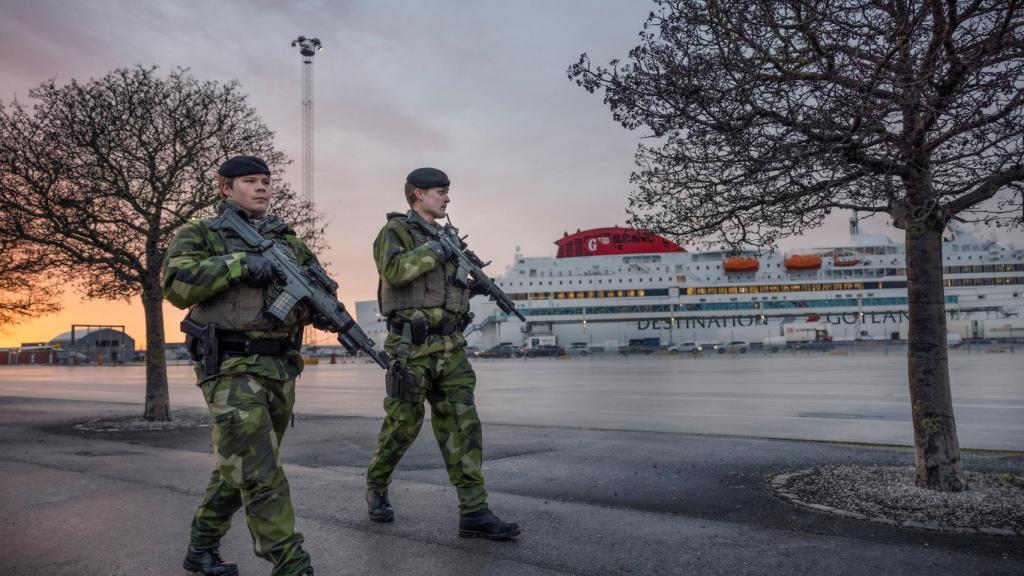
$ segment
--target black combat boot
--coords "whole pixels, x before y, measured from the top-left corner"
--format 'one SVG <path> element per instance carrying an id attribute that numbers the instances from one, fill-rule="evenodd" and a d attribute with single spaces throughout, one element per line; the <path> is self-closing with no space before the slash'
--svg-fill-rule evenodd
<path id="1" fill-rule="evenodd" d="M 194 573 L 198 573 L 204 576 L 236 576 L 239 572 L 236 564 L 232 562 L 224 562 L 219 555 L 219 548 L 213 548 L 202 550 L 196 550 L 190 544 L 187 554 L 183 563 L 184 568 Z"/>
<path id="2" fill-rule="evenodd" d="M 366 497 L 368 508 L 368 515 L 372 521 L 382 523 L 394 521 L 394 513 L 389 501 L 387 491 L 380 493 L 368 488 L 366 492 Z"/>
<path id="3" fill-rule="evenodd" d="M 522 532 L 515 522 L 504 522 L 488 509 L 469 514 L 461 515 L 459 523 L 459 536 L 469 538 L 486 538 L 490 540 L 506 540 L 517 536 Z"/>

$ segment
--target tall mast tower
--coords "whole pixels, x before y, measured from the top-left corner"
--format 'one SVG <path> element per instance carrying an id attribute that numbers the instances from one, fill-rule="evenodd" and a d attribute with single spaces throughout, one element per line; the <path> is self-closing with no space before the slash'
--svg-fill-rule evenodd
<path id="1" fill-rule="evenodd" d="M 302 135 L 303 139 L 302 176 L 302 199 L 311 204 L 314 198 L 313 167 L 314 148 L 313 93 L 313 58 L 316 53 L 323 50 L 322 42 L 317 38 L 308 38 L 300 35 L 296 40 L 292 41 L 291 46 L 299 48 L 303 63 L 302 106 Z"/>

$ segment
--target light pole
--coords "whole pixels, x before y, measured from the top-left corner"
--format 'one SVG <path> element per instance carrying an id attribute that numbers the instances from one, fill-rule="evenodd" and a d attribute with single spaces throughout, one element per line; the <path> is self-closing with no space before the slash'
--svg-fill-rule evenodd
<path id="1" fill-rule="evenodd" d="M 303 165 L 303 178 L 302 189 L 303 199 L 310 204 L 313 200 L 313 163 L 314 143 L 313 132 L 314 128 L 313 113 L 313 56 L 324 49 L 321 42 L 318 38 L 308 38 L 304 36 L 300 36 L 291 42 L 291 46 L 299 48 L 303 64 L 302 107 Z"/>

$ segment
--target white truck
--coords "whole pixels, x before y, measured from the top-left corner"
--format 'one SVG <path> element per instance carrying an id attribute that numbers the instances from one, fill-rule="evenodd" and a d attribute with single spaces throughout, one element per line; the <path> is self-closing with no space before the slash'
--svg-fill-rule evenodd
<path id="1" fill-rule="evenodd" d="M 798 343 L 832 339 L 831 332 L 831 325 L 823 321 L 816 322 L 791 322 L 782 324 L 782 335 L 787 343 Z"/>
<path id="2" fill-rule="evenodd" d="M 529 350 L 542 346 L 553 346 L 557 345 L 557 337 L 554 335 L 534 335 L 526 338 L 523 343 L 520 349 L 520 353 L 524 354 Z"/>

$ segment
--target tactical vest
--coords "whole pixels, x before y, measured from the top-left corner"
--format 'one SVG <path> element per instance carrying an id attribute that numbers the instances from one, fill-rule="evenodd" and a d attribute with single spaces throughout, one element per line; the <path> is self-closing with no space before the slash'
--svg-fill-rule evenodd
<path id="1" fill-rule="evenodd" d="M 243 281 L 226 289 L 210 298 L 192 305 L 188 317 L 201 324 L 216 323 L 219 330 L 246 331 L 283 331 L 294 332 L 302 327 L 303 323 L 308 322 L 309 314 L 308 307 L 303 303 L 296 305 L 283 322 L 278 320 L 263 312 L 281 292 L 273 283 L 265 286 L 252 286 Z M 210 230 L 209 225 L 210 220 L 202 221 L 204 236 L 209 242 L 213 255 L 225 255 L 240 252 L 252 253 L 257 251 L 250 247 L 238 236 L 230 230 Z M 294 251 L 291 245 L 282 235 L 278 234 L 272 239 L 294 256 Z"/>
<path id="2" fill-rule="evenodd" d="M 452 281 L 456 270 L 455 264 L 449 261 L 442 266 L 437 266 L 416 278 L 407 285 L 400 287 L 393 287 L 381 279 L 378 290 L 380 311 L 383 316 L 388 316 L 395 311 L 411 309 L 440 308 L 459 316 L 466 314 L 469 310 L 470 290 L 457 287 Z M 406 215 L 393 213 L 388 215 L 388 220 L 396 222 L 411 236 L 414 249 L 426 243 L 430 240 L 417 226 L 408 224 Z"/>

